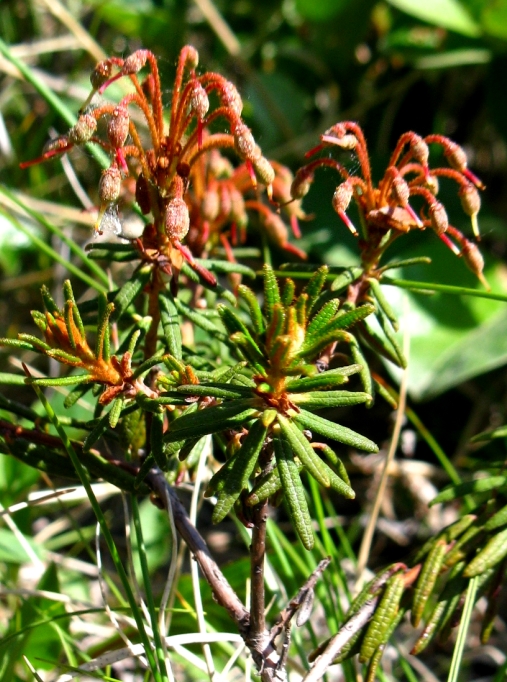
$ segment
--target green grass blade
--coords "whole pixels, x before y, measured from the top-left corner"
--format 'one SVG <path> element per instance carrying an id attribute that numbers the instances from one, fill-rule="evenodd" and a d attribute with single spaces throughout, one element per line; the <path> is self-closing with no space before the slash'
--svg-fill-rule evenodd
<path id="1" fill-rule="evenodd" d="M 99 504 L 88 479 L 87 473 L 76 453 L 64 429 L 58 419 L 49 402 L 38 387 L 34 386 L 36 393 L 53 425 L 57 431 L 68 455 L 85 490 L 93 510 L 100 525 L 102 534 L 105 540 L 124 589 L 136 623 L 141 641 L 144 645 L 145 653 L 156 682 L 165 682 L 159 672 L 147 633 L 145 628 L 142 614 L 137 604 L 136 599 L 131 587 L 121 558 L 119 554 L 113 538 Z"/>
<path id="2" fill-rule="evenodd" d="M 60 228 L 50 222 L 39 212 L 26 206 L 21 199 L 7 189 L 4 185 L 0 185 L 0 192 L 23 209 L 23 211 L 43 226 L 51 233 L 55 235 L 64 243 L 69 247 L 70 251 L 80 259 L 86 266 L 102 283 L 107 291 L 109 285 L 109 281 L 107 275 L 99 265 L 89 258 L 87 254 L 73 239 L 68 237 Z"/>
<path id="3" fill-rule="evenodd" d="M 25 235 L 32 242 L 34 246 L 53 260 L 63 266 L 67 270 L 86 284 L 99 292 L 106 292 L 107 288 L 82 271 L 67 259 L 62 256 L 26 227 L 9 213 L 0 208 L 0 213 L 19 231 Z"/>

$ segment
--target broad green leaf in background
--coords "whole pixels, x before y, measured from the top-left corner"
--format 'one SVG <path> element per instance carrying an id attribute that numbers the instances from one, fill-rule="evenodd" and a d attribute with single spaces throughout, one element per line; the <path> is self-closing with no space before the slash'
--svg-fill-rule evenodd
<path id="1" fill-rule="evenodd" d="M 494 1 L 484 2 L 481 14 L 481 24 L 485 32 L 498 38 L 507 39 L 507 2 L 504 0 Z"/>
<path id="2" fill-rule="evenodd" d="M 296 0 L 296 6 L 298 11 L 304 18 L 315 21 L 321 21 L 326 20 L 340 12 L 351 0 Z"/>
<path id="3" fill-rule="evenodd" d="M 408 328 L 410 336 L 409 393 L 413 399 L 424 399 L 435 396 L 466 380 L 501 366 L 507 363 L 507 304 L 497 301 L 439 293 L 428 295 L 400 290 L 393 286 L 385 286 L 383 289 L 389 301 L 402 319 L 404 306 L 403 299 L 409 296 L 409 312 L 404 321 Z M 443 253 L 426 248 L 426 253 L 430 252 L 434 259 L 430 266 L 416 268 L 405 272 L 405 276 L 422 281 L 433 282 L 445 282 L 445 277 L 442 273 L 451 254 Z M 505 266 L 498 262 L 487 268 L 486 275 L 494 291 L 505 291 Z"/>
<path id="4" fill-rule="evenodd" d="M 20 542 L 18 538 L 11 530 L 4 528 L 0 528 L 0 561 L 10 563 L 21 564 L 31 560 L 22 544 Z M 40 549 L 31 538 L 25 536 L 24 539 L 27 544 L 36 555 L 41 556 L 41 551 Z"/>
<path id="5" fill-rule="evenodd" d="M 480 28 L 474 21 L 462 4 L 456 0 L 388 0 L 389 4 L 404 12 L 413 16 L 423 21 L 472 37 L 479 36 L 481 32 Z"/>

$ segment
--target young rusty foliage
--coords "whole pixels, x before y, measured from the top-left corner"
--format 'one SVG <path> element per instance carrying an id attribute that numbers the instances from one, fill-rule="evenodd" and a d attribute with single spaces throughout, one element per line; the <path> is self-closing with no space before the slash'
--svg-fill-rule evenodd
<path id="1" fill-rule="evenodd" d="M 59 309 L 47 288 L 43 286 L 41 290 L 45 311 L 32 311 L 33 320 L 44 335 L 44 341 L 27 333 L 19 333 L 17 339 L 0 338 L 0 345 L 34 351 L 45 355 L 64 365 L 84 370 L 84 373 L 52 378 L 27 378 L 26 383 L 42 386 L 67 386 L 88 384 L 87 388 L 95 384 L 103 388 L 99 400 L 99 405 L 107 405 L 114 401 L 109 419 L 115 424 L 124 400 L 134 397 L 138 392 L 150 393 L 150 389 L 144 385 L 143 381 L 132 369 L 132 357 L 136 343 L 141 333 L 139 329 L 131 338 L 129 345 L 120 358 L 112 354 L 110 342 L 110 319 L 124 306 L 131 295 L 132 283 L 118 294 L 118 308 L 104 296 L 98 298 L 98 316 L 95 331 L 95 344 L 93 348 L 89 345 L 81 315 L 75 301 L 71 283 L 67 280 L 63 287 L 65 302 L 63 308 Z M 69 394 L 66 405 L 70 406 L 84 391 Z"/>
<path id="2" fill-rule="evenodd" d="M 347 622 L 370 600 L 376 599 L 375 609 L 367 627 L 357 631 L 339 653 L 333 663 L 340 663 L 358 653 L 360 662 L 368 664 L 367 679 L 373 680 L 385 646 L 403 616 L 409 612 L 412 625 L 417 628 L 424 621 L 423 628 L 412 648 L 411 654 L 419 654 L 436 638 L 443 643 L 459 623 L 470 579 L 477 578 L 476 602 L 484 596 L 488 602 L 481 624 L 481 643 L 486 644 L 493 628 L 507 569 L 507 477 L 499 475 L 479 479 L 445 489 L 433 500 L 432 504 L 447 502 L 466 496 L 477 496 L 478 506 L 427 541 L 413 557 L 409 567 L 403 564 L 397 564 L 384 570 L 367 585 L 353 602 L 346 615 Z M 312 661 L 323 651 L 328 643 L 324 642 L 310 657 Z"/>
<path id="3" fill-rule="evenodd" d="M 313 530 L 300 473 L 303 468 L 324 487 L 333 489 L 350 498 L 355 496 L 342 463 L 330 447 L 315 440 L 315 434 L 370 452 L 377 452 L 377 446 L 368 439 L 315 413 L 324 408 L 366 403 L 372 399 L 368 393 L 342 390 L 349 376 L 360 371 L 360 366 L 355 364 L 319 372 L 318 360 L 324 349 L 339 340 L 355 341 L 346 329 L 369 315 L 374 308 L 368 304 L 353 309 L 341 308 L 337 298 L 319 306 L 318 301 L 328 273 L 326 266 L 318 270 L 300 294 L 296 296 L 294 282 L 287 278 L 282 289 L 271 268 L 264 266 L 264 309 L 260 307 L 254 292 L 242 284 L 237 292 L 244 303 L 248 318 L 228 306 L 219 305 L 217 310 L 226 332 L 222 331 L 208 319 L 207 330 L 229 346 L 242 362 L 218 380 L 216 375 L 201 378 L 198 384 L 185 375 L 184 365 L 174 357 L 165 361 L 173 367 L 172 380 L 178 383 L 175 390 L 161 392 L 158 400 L 151 401 L 154 408 L 160 410 L 163 404 L 192 402 L 192 406 L 172 421 L 162 437 L 162 452 L 169 447 L 180 449 L 180 457 L 187 455 L 190 446 L 209 434 L 218 434 L 225 438 L 227 461 L 211 480 L 206 494 L 218 497 L 212 518 L 216 522 L 222 520 L 235 504 L 242 518 L 248 522 L 249 509 L 282 490 L 292 519 L 303 544 L 308 548 L 313 547 Z M 253 487 L 249 488 L 249 480 L 254 476 Z"/>
<path id="4" fill-rule="evenodd" d="M 264 186 L 271 201 L 287 204 L 293 178 L 289 170 L 279 164 L 272 165 L 263 155 L 250 130 L 241 117 L 243 102 L 234 84 L 219 74 L 211 72 L 197 73 L 198 53 L 192 46 L 185 46 L 180 53 L 173 86 L 170 110 L 165 112 L 157 60 L 149 50 L 140 49 L 125 58 L 111 57 L 97 64 L 91 76 L 92 92 L 83 106 L 76 124 L 64 135 L 49 143 L 40 158 L 20 164 L 25 167 L 69 152 L 72 148 L 92 143 L 100 146 L 110 157 L 110 165 L 102 173 L 98 189 L 100 203 L 96 230 L 122 234 L 118 204 L 136 201 L 141 213 L 148 217 L 143 233 L 119 256 L 120 249 L 114 251 L 118 260 L 136 259 L 153 264 L 152 279 L 158 283 L 160 272 L 173 277 L 173 288 L 184 263 L 188 263 L 208 285 L 216 285 L 216 278 L 196 257 L 207 254 L 211 247 L 223 244 L 230 259 L 234 260 L 230 242 L 237 244 L 243 241 L 249 213 L 257 213 L 262 227 L 271 241 L 304 259 L 306 254 L 289 243 L 287 227 L 273 208 L 261 199 L 259 188 Z M 107 102 L 101 97 L 112 83 L 123 79 L 130 82 L 129 92 L 117 103 Z M 297 200 L 285 209 L 290 218 L 294 233 L 299 236 L 297 217 L 305 217 Z M 222 154 L 223 150 L 234 152 L 240 163 L 237 168 Z M 224 127 L 226 132 L 214 132 Z M 132 183 L 136 191 L 131 195 Z"/>

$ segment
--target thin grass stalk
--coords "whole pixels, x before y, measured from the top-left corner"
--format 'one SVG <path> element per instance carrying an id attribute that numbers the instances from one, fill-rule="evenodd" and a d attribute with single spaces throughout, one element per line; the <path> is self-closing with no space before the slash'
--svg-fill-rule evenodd
<path id="1" fill-rule="evenodd" d="M 132 496 L 131 500 L 132 508 L 132 516 L 136 534 L 137 546 L 147 603 L 154 639 L 156 656 L 158 662 L 160 677 L 163 682 L 169 682 L 165 653 L 161 640 L 153 594 L 151 587 L 151 581 L 143 535 L 139 507 L 136 496 Z"/>
<path id="2" fill-rule="evenodd" d="M 357 561 L 357 579 L 355 587 L 356 592 L 360 591 L 364 583 L 364 574 L 367 564 L 373 538 L 380 509 L 387 484 L 389 467 L 394 458 L 398 445 L 402 427 L 406 407 L 406 403 L 408 382 L 408 368 L 404 368 L 401 380 L 398 405 L 394 427 L 389 448 L 384 465 L 381 478 L 370 515 L 369 521 L 364 533 Z M 407 326 L 404 331 L 403 344 L 403 352 L 408 361 L 410 337 Z"/>
<path id="3" fill-rule="evenodd" d="M 21 208 L 24 212 L 43 226 L 50 232 L 60 238 L 94 275 L 101 281 L 105 288 L 94 287 L 99 291 L 107 291 L 109 288 L 109 279 L 102 269 L 94 260 L 89 258 L 85 251 L 72 239 L 67 236 L 64 231 L 44 218 L 44 216 L 39 212 L 26 206 L 18 197 L 7 189 L 4 185 L 0 185 L 0 192 L 10 200 Z"/>
<path id="4" fill-rule="evenodd" d="M 0 214 L 4 216 L 15 228 L 26 236 L 39 250 L 47 255 L 54 261 L 61 265 L 86 284 L 99 292 L 107 292 L 106 288 L 82 271 L 67 259 L 64 258 L 41 239 L 30 231 L 20 222 L 10 214 L 0 208 Z"/>
<path id="5" fill-rule="evenodd" d="M 470 581 L 468 586 L 462 615 L 459 626 L 456 643 L 454 649 L 448 678 L 448 682 L 458 682 L 458 678 L 467 636 L 468 628 L 470 624 L 472 613 L 474 607 L 478 585 L 479 576 L 475 576 Z"/>
<path id="6" fill-rule="evenodd" d="M 145 653 L 156 682 L 164 682 L 158 670 L 156 662 L 140 611 L 137 605 L 122 562 L 106 520 L 95 496 L 87 477 L 86 471 L 77 456 L 72 445 L 55 412 L 39 387 L 33 384 L 35 391 L 53 425 L 56 429 L 62 441 L 64 447 L 75 468 L 81 482 L 86 492 L 93 510 L 97 518 L 117 572 L 121 581 L 138 628 L 141 641 L 145 649 Z"/>
<path id="7" fill-rule="evenodd" d="M 211 444 L 211 436 L 206 436 L 206 445 L 202 450 L 199 458 L 194 486 L 189 513 L 190 520 L 195 526 L 197 522 L 197 515 L 200 497 L 200 492 L 201 486 L 206 470 L 206 462 Z M 202 599 L 199 575 L 199 570 L 196 562 L 191 561 L 191 576 L 194 601 L 199 632 L 206 635 L 207 628 Z M 212 681 L 216 673 L 215 666 L 211 650 L 208 644 L 203 644 L 203 650 L 208 676 Z"/>

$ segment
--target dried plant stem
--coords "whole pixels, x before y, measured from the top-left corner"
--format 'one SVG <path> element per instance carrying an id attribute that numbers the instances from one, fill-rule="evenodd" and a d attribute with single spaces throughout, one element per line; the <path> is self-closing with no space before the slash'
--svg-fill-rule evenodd
<path id="1" fill-rule="evenodd" d="M 270 636 L 272 641 L 281 633 L 284 628 L 291 620 L 301 606 L 308 592 L 314 589 L 317 582 L 323 572 L 329 565 L 331 561 L 331 557 L 327 557 L 320 561 L 316 568 L 299 590 L 295 596 L 290 601 L 287 607 L 281 612 L 277 621 L 270 631 Z"/>
<path id="2" fill-rule="evenodd" d="M 207 21 L 230 55 L 237 56 L 241 53 L 241 44 L 214 4 L 211 0 L 194 0 L 195 4 L 199 9 Z"/>
<path id="3" fill-rule="evenodd" d="M 345 645 L 349 642 L 353 635 L 363 628 L 370 619 L 375 611 L 379 599 L 379 595 L 366 601 L 359 611 L 355 614 L 347 621 L 333 638 L 329 641 L 328 645 L 321 655 L 317 658 L 313 666 L 303 679 L 303 682 L 316 682 L 324 675 L 334 659 Z"/>

